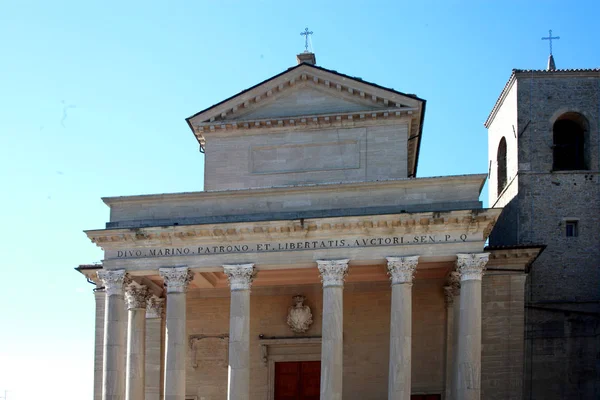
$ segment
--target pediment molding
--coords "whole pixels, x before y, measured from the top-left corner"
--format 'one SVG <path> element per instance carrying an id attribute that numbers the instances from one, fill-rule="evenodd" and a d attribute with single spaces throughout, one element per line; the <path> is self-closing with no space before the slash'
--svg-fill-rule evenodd
<path id="1" fill-rule="evenodd" d="M 312 86 L 339 98 L 360 104 L 364 104 L 365 110 L 382 109 L 420 108 L 423 100 L 386 89 L 332 72 L 324 69 L 302 64 L 236 95 L 187 119 L 193 126 L 220 125 L 236 119 L 257 109 L 262 107 L 281 96 L 302 86 Z"/>

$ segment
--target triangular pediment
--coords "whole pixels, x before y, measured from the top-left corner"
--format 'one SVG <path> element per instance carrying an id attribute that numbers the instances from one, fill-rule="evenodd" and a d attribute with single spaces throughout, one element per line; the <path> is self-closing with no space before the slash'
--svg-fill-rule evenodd
<path id="1" fill-rule="evenodd" d="M 305 64 L 301 64 L 194 115 L 187 119 L 191 126 L 232 121 L 248 121 L 261 119 L 348 113 L 360 111 L 366 112 L 387 109 L 394 110 L 402 108 L 407 109 L 415 108 L 419 110 L 424 101 L 412 95 L 408 95 L 325 69 Z"/>
<path id="2" fill-rule="evenodd" d="M 347 127 L 362 124 L 372 124 L 379 119 L 403 119 L 409 122 L 408 156 L 409 172 L 408 176 L 415 176 L 416 171 L 425 106 L 425 100 L 413 95 L 401 92 L 317 66 L 304 63 L 287 70 L 191 116 L 186 119 L 203 150 L 206 142 L 206 135 L 234 132 L 241 134 L 248 130 L 290 129 L 323 128 L 343 126 Z"/>
<path id="3" fill-rule="evenodd" d="M 231 114 L 228 120 L 251 120 L 271 118 L 281 118 L 314 115 L 347 113 L 359 111 L 368 111 L 379 110 L 386 107 L 382 104 L 378 104 L 371 101 L 361 101 L 358 99 L 353 99 L 343 94 L 325 90 L 318 85 L 309 83 L 304 83 L 288 89 L 276 95 L 273 95 L 261 102 L 255 103 L 253 108 L 245 112 L 239 112 Z"/>

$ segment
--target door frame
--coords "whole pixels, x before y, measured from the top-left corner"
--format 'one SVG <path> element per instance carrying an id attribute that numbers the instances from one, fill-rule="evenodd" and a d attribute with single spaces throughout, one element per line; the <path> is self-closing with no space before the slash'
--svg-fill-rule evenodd
<path id="1" fill-rule="evenodd" d="M 269 339 L 260 339 L 262 359 L 268 370 L 268 400 L 274 400 L 275 388 L 275 362 L 282 362 L 321 361 L 321 338 L 301 338 Z"/>

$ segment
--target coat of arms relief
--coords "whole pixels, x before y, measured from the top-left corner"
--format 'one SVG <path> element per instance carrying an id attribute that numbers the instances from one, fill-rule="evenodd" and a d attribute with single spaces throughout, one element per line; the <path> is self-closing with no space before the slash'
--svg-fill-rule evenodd
<path id="1" fill-rule="evenodd" d="M 312 317 L 312 313 L 310 307 L 303 304 L 306 299 L 304 295 L 297 295 L 293 297 L 293 299 L 295 304 L 289 307 L 287 319 L 287 323 L 291 330 L 295 333 L 305 333 L 310 327 L 313 322 Z"/>

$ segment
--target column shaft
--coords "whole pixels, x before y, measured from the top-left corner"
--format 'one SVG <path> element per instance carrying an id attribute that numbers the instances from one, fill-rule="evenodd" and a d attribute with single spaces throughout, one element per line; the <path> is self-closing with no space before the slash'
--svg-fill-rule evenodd
<path id="1" fill-rule="evenodd" d="M 408 257 L 388 257 L 388 269 L 392 282 L 391 316 L 390 323 L 390 352 L 388 386 L 388 400 L 410 400 L 411 390 L 412 310 L 412 280 L 418 261 L 418 255 Z"/>
<path id="2" fill-rule="evenodd" d="M 105 301 L 106 302 L 104 289 L 97 288 L 94 292 L 96 309 L 95 316 L 95 333 L 94 378 L 94 400 L 102 400 L 103 369 L 104 336 Z"/>
<path id="3" fill-rule="evenodd" d="M 127 350 L 126 369 L 126 400 L 144 400 L 145 372 L 145 357 L 146 301 L 148 297 L 148 288 L 133 281 L 126 289 L 126 297 L 128 312 Z"/>
<path id="4" fill-rule="evenodd" d="M 249 368 L 250 364 L 249 349 L 250 290 L 231 291 L 230 318 L 229 343 L 229 363 L 228 386 L 228 399 L 245 400 L 249 399 Z"/>
<path id="5" fill-rule="evenodd" d="M 348 260 L 339 260 L 323 261 L 317 261 L 323 284 L 322 340 L 321 361 L 320 400 L 341 400 L 343 392 L 343 286 L 348 267 Z"/>
<path id="6" fill-rule="evenodd" d="M 126 400 L 144 400 L 145 372 L 145 309 L 133 309 L 128 312 L 129 316 L 128 327 L 128 348 L 127 363 L 126 386 Z"/>
<path id="7" fill-rule="evenodd" d="M 148 301 L 148 305 L 146 313 L 146 347 L 145 352 L 146 356 L 145 367 L 145 400 L 161 400 L 162 384 L 164 380 L 162 363 L 163 345 L 163 313 L 164 299 L 153 296 Z"/>
<path id="8" fill-rule="evenodd" d="M 103 400 L 125 400 L 125 361 L 126 339 L 125 335 L 126 329 L 126 320 L 123 287 L 125 276 L 125 270 L 116 270 L 114 271 L 99 271 L 98 275 L 105 285 L 106 295 L 105 309 L 104 342 L 103 373 L 102 396 Z"/>
<path id="9" fill-rule="evenodd" d="M 451 287 L 444 287 L 446 302 L 446 338 L 445 343 L 446 347 L 445 360 L 445 400 L 453 400 L 452 387 L 453 366 L 454 350 L 454 298 Z"/>
<path id="10" fill-rule="evenodd" d="M 187 335 L 186 330 L 186 294 L 187 286 L 192 277 L 191 273 L 186 266 L 179 268 L 163 268 L 159 269 L 159 273 L 164 278 L 167 289 L 166 312 L 166 342 L 165 363 L 164 400 L 185 400 Z"/>
<path id="11" fill-rule="evenodd" d="M 238 265 L 223 265 L 224 271 L 228 278 L 231 290 L 230 312 L 229 349 L 228 392 L 228 400 L 248 400 L 250 388 L 250 355 L 249 351 L 250 315 L 250 290 L 252 281 L 255 275 L 254 264 L 240 264 Z"/>
<path id="12" fill-rule="evenodd" d="M 459 328 L 460 324 L 460 293 L 454 297 L 452 309 L 453 313 L 453 350 L 454 348 L 452 359 L 452 400 L 458 400 L 458 372 L 459 368 L 458 351 Z"/>
<path id="13" fill-rule="evenodd" d="M 343 287 L 325 287 L 323 291 L 322 347 L 321 358 L 321 399 L 342 399 L 343 377 Z"/>
<path id="14" fill-rule="evenodd" d="M 447 311 L 447 335 L 446 383 L 446 395 L 448 400 L 457 400 L 458 359 L 458 346 L 460 299 L 460 274 L 453 270 L 448 277 L 448 286 L 444 287 L 446 299 Z"/>
<path id="15" fill-rule="evenodd" d="M 480 254 L 459 254 L 457 264 L 461 279 L 461 287 L 458 344 L 458 362 L 457 399 L 464 400 L 480 400 L 481 384 L 481 303 L 482 299 L 481 292 L 481 281 L 488 256 L 485 252 Z"/>

